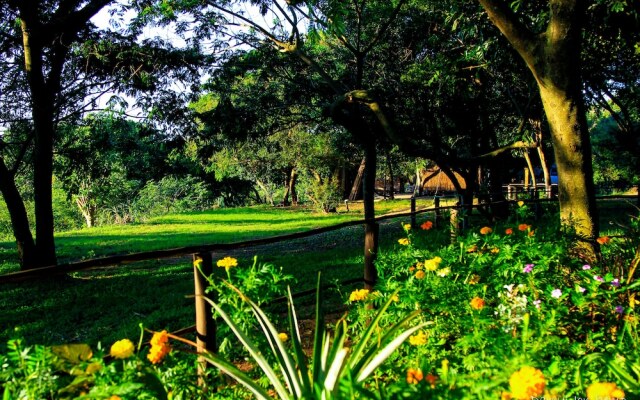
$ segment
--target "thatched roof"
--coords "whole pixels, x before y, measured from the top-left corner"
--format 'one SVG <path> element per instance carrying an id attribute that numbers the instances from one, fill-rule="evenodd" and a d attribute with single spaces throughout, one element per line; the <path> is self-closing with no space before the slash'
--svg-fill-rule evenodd
<path id="1" fill-rule="evenodd" d="M 436 167 L 427 169 L 421 171 L 422 180 L 422 188 L 424 191 L 437 192 L 443 191 L 450 192 L 456 190 L 453 184 L 446 174 Z M 461 175 L 454 173 L 462 188 L 466 187 Z"/>

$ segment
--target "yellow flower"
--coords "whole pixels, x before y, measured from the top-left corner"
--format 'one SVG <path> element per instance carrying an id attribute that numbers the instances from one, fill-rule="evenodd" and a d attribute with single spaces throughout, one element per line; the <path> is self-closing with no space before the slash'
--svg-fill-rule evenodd
<path id="1" fill-rule="evenodd" d="M 406 232 L 407 231 L 411 230 L 411 224 L 403 224 L 403 228 Z"/>
<path id="2" fill-rule="evenodd" d="M 409 244 L 410 243 L 408 238 L 402 238 L 398 240 L 398 242 L 400 245 L 404 245 L 405 246 Z"/>
<path id="3" fill-rule="evenodd" d="M 614 399 L 625 399 L 625 394 L 623 390 L 617 387 L 616 383 L 602 382 L 597 382 L 591 384 L 587 389 L 587 398 L 590 399 L 613 400 Z"/>
<path id="4" fill-rule="evenodd" d="M 521 207 L 524 205 L 524 201 L 520 200 L 522 201 L 518 201 L 517 204 L 520 208 Z"/>
<path id="5" fill-rule="evenodd" d="M 150 342 L 151 344 L 151 348 L 147 357 L 151 363 L 156 364 L 160 363 L 165 356 L 169 353 L 171 349 L 168 343 L 168 335 L 166 330 L 159 332 L 155 332 Z"/>
<path id="6" fill-rule="evenodd" d="M 278 334 L 278 336 L 282 342 L 284 342 L 288 341 L 289 338 L 287 334 L 283 332 L 282 332 Z"/>
<path id="7" fill-rule="evenodd" d="M 202 265 L 203 261 L 203 259 L 198 257 L 194 259 L 193 264 L 194 267 L 198 268 Z"/>
<path id="8" fill-rule="evenodd" d="M 482 298 L 476 297 L 475 297 L 470 301 L 470 305 L 473 309 L 477 310 L 481 310 L 484 307 L 486 303 L 485 302 Z"/>
<path id="9" fill-rule="evenodd" d="M 365 300 L 369 294 L 369 290 L 367 289 L 355 289 L 350 295 L 348 300 L 352 302 Z"/>
<path id="10" fill-rule="evenodd" d="M 426 276 L 425 272 L 421 270 L 417 272 L 416 271 L 415 278 L 417 279 L 423 280 Z"/>
<path id="11" fill-rule="evenodd" d="M 134 344 L 128 339 L 124 339 L 116 342 L 111 346 L 110 351 L 110 355 L 115 358 L 120 359 L 124 359 L 128 358 L 132 356 L 134 352 Z"/>
<path id="12" fill-rule="evenodd" d="M 409 343 L 414 346 L 423 345 L 427 343 L 427 335 L 424 331 L 420 331 L 417 333 L 409 337 Z"/>
<path id="13" fill-rule="evenodd" d="M 492 228 L 485 226 L 480 229 L 480 233 L 483 235 L 485 235 L 489 234 L 493 232 Z"/>
<path id="14" fill-rule="evenodd" d="M 545 385 L 546 385 L 544 376 L 540 370 L 529 366 L 525 366 L 511 375 L 509 382 L 512 398 L 522 400 L 540 396 L 544 393 Z"/>
<path id="15" fill-rule="evenodd" d="M 407 383 L 412 384 L 416 384 L 420 382 L 423 378 L 423 374 L 421 370 L 419 369 L 409 368 L 407 371 Z"/>
<path id="16" fill-rule="evenodd" d="M 420 262 L 417 262 L 415 268 L 415 269 L 419 270 L 423 270 L 424 268 L 424 263 Z"/>
<path id="17" fill-rule="evenodd" d="M 120 397 L 116 395 L 111 395 L 113 396 L 109 397 L 109 400 L 121 400 L 121 397 Z"/>
<path id="18" fill-rule="evenodd" d="M 219 267 L 223 267 L 227 269 L 232 268 L 230 267 L 235 267 L 239 264 L 238 263 L 237 259 L 230 257 L 225 257 L 222 259 L 217 261 L 217 266 Z"/>
<path id="19" fill-rule="evenodd" d="M 399 296 L 397 293 L 392 296 L 391 295 L 391 300 L 394 302 L 398 302 L 400 301 Z"/>
<path id="20" fill-rule="evenodd" d="M 511 393 L 507 392 L 502 392 L 501 395 L 501 400 L 512 400 L 512 398 Z"/>
<path id="21" fill-rule="evenodd" d="M 444 267 L 446 268 L 438 269 L 440 270 L 436 271 L 436 274 L 442 277 L 444 277 L 450 274 L 451 270 L 449 267 Z"/>
<path id="22" fill-rule="evenodd" d="M 427 271 L 433 271 L 437 270 L 442 260 L 440 257 L 437 256 L 431 259 L 427 260 L 426 260 L 424 264 Z"/>
<path id="23" fill-rule="evenodd" d="M 495 247 L 493 248 L 489 251 L 493 254 L 498 254 L 500 250 L 498 249 L 500 248 Z"/>

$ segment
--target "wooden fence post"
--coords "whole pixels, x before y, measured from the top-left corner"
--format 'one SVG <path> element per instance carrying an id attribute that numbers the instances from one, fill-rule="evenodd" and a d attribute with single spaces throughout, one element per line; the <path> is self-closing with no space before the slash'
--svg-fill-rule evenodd
<path id="1" fill-rule="evenodd" d="M 439 221 L 441 217 L 440 202 L 440 197 L 435 196 L 434 199 L 435 216 L 434 217 L 434 226 L 436 229 L 439 225 Z"/>
<path id="2" fill-rule="evenodd" d="M 415 196 L 412 196 L 410 200 L 411 200 L 411 224 L 411 228 L 414 229 L 416 228 L 416 213 L 415 215 L 416 209 L 416 200 Z"/>
<path id="3" fill-rule="evenodd" d="M 193 255 L 195 294 L 196 334 L 197 353 L 201 353 L 205 351 L 213 352 L 217 352 L 216 339 L 216 324 L 214 319 L 211 305 L 204 299 L 207 282 L 206 276 L 210 276 L 213 271 L 213 264 L 212 257 L 210 252 L 202 252 Z M 198 384 L 204 387 L 204 376 L 207 363 L 204 358 L 199 357 L 198 362 Z"/>
<path id="4" fill-rule="evenodd" d="M 364 260 L 364 288 L 372 291 L 377 281 L 377 271 L 375 267 L 374 262 L 377 256 L 378 248 L 379 224 L 370 221 L 365 223 Z"/>
<path id="5" fill-rule="evenodd" d="M 450 211 L 450 239 L 452 244 L 455 244 L 457 241 L 457 236 L 458 238 L 460 232 L 459 211 L 457 208 L 452 208 Z"/>

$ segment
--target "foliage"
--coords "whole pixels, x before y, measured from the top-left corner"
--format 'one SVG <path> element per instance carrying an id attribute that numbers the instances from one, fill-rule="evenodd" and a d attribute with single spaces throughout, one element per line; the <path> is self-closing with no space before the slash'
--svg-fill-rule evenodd
<path id="1" fill-rule="evenodd" d="M 474 229 L 454 244 L 438 249 L 429 245 L 441 232 L 431 230 L 424 232 L 408 232 L 397 251 L 382 254 L 377 263 L 380 279 L 377 290 L 361 299 L 348 301 L 357 306 L 350 318 L 356 331 L 370 312 L 368 304 L 377 304 L 398 289 L 400 295 L 396 304 L 397 315 L 412 309 L 421 309 L 423 318 L 434 321 L 397 354 L 392 366 L 378 372 L 389 377 L 385 398 L 401 398 L 409 392 L 420 398 L 498 398 L 517 393 L 509 378 L 525 365 L 535 368 L 544 376 L 544 391 L 536 395 L 583 397 L 592 382 L 615 382 L 629 396 L 640 395 L 640 381 L 637 372 L 637 320 L 635 305 L 638 283 L 634 263 L 628 263 L 638 240 L 633 234 L 622 240 L 603 240 L 603 264 L 589 265 L 569 256 L 570 236 L 559 235 L 556 227 L 537 226 L 527 217 L 526 204 L 518 207 L 520 217 L 502 225 Z M 615 257 L 622 246 L 627 248 L 625 261 Z"/>
<path id="2" fill-rule="evenodd" d="M 245 331 L 239 328 L 230 317 L 215 302 L 209 301 L 249 352 L 252 358 L 262 370 L 280 399 L 324 399 L 353 398 L 358 392 L 368 396 L 368 392 L 360 385 L 413 333 L 427 325 L 426 322 L 409 328 L 406 326 L 416 317 L 417 313 L 411 313 L 383 331 L 377 325 L 391 302 L 390 298 L 370 321 L 366 329 L 353 342 L 352 349 L 347 346 L 347 325 L 343 320 L 337 324 L 333 340 L 324 327 L 324 321 L 320 303 L 320 278 L 316 293 L 316 324 L 312 358 L 309 360 L 303 351 L 297 316 L 290 290 L 288 292 L 289 335 L 280 333 L 260 307 L 241 292 L 233 287 L 239 297 L 249 305 L 266 338 L 275 359 L 278 373 L 271 366 L 258 345 L 254 344 Z M 265 400 L 273 398 L 267 391 L 255 383 L 253 378 L 243 372 L 231 363 L 214 354 L 205 354 L 205 359 L 249 389 L 256 398 Z M 285 343 L 291 337 L 291 350 Z"/>
<path id="3" fill-rule="evenodd" d="M 72 344 L 47 347 L 41 346 L 26 346 L 21 339 L 8 341 L 6 353 L 0 356 L 2 363 L 0 378 L 4 399 L 10 400 L 46 398 L 65 399 L 99 399 L 114 398 L 167 399 L 167 390 L 162 381 L 164 373 L 158 371 L 142 358 L 139 345 L 137 352 L 120 359 L 112 355 L 105 354 L 105 350 L 98 345 L 95 355 L 89 346 L 84 344 Z"/>
<path id="4" fill-rule="evenodd" d="M 200 211 L 204 210 L 210 206 L 211 194 L 206 183 L 191 176 L 180 177 L 174 176 L 166 176 L 158 181 L 148 181 L 138 194 L 132 206 L 138 220 L 155 216 L 191 211 Z"/>
<path id="5" fill-rule="evenodd" d="M 273 264 L 263 263 L 258 264 L 257 256 L 253 258 L 253 265 L 249 268 L 240 267 L 236 268 L 223 263 L 225 259 L 218 261 L 218 266 L 224 268 L 226 273 L 226 280 L 221 280 L 218 273 L 207 277 L 209 285 L 206 291 L 214 297 L 218 305 L 224 309 L 238 327 L 253 336 L 254 340 L 266 343 L 261 335 L 252 335 L 260 330 L 256 320 L 251 317 L 251 306 L 242 299 L 230 285 L 241 287 L 244 294 L 253 298 L 258 305 L 265 306 L 270 306 L 272 301 L 285 295 L 287 286 L 294 282 L 293 276 L 282 273 L 282 268 L 277 268 Z M 224 325 L 219 327 L 218 332 L 220 353 L 228 357 L 237 357 L 244 353 L 236 341 L 229 327 Z"/>

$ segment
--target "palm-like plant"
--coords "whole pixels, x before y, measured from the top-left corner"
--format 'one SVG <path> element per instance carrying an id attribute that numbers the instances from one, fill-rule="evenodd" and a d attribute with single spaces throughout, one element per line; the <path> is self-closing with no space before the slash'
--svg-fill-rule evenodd
<path id="1" fill-rule="evenodd" d="M 277 362 L 279 374 L 269 363 L 245 332 L 240 330 L 221 307 L 211 300 L 207 300 L 229 326 L 267 377 L 279 399 L 313 399 L 326 400 L 352 396 L 341 392 L 341 388 L 351 387 L 367 397 L 374 395 L 361 385 L 409 336 L 430 323 L 425 322 L 409 328 L 405 328 L 420 312 L 415 311 L 390 327 L 373 341 L 371 339 L 385 311 L 392 302 L 393 294 L 377 312 L 363 333 L 352 348 L 346 346 L 347 323 L 342 319 L 336 326 L 333 339 L 325 327 L 323 314 L 320 304 L 320 284 L 316 294 L 316 321 L 313 354 L 310 361 L 303 351 L 296 313 L 290 289 L 288 291 L 288 309 L 292 348 L 288 349 L 280 338 L 278 332 L 266 315 L 259 307 L 235 288 L 237 292 L 250 306 L 266 338 Z M 249 376 L 231 363 L 212 353 L 206 353 L 202 356 L 210 363 L 249 389 L 257 399 L 272 400 L 273 396 L 260 386 Z"/>

